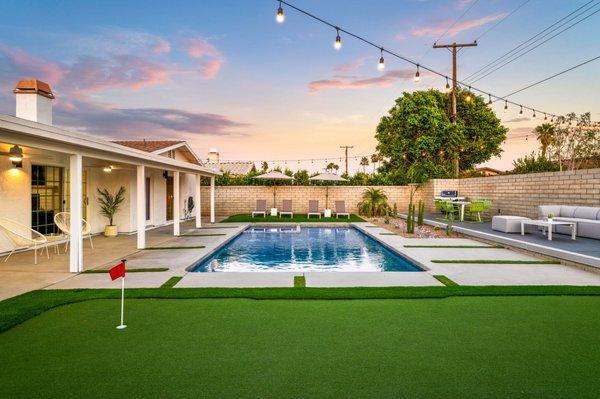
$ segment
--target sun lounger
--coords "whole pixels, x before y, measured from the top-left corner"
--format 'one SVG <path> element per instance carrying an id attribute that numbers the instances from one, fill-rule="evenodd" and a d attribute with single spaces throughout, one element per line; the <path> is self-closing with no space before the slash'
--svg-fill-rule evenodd
<path id="1" fill-rule="evenodd" d="M 340 215 L 343 216 L 347 216 L 349 220 L 350 218 L 350 213 L 347 212 L 345 206 L 345 201 L 335 201 L 335 214 L 337 219 Z"/>
<path id="2" fill-rule="evenodd" d="M 319 202 L 316 200 L 309 200 L 309 210 L 307 216 L 307 218 L 310 218 L 311 215 L 317 215 L 319 218 L 320 220 L 321 216 L 321 212 L 319 210 Z"/>
<path id="3" fill-rule="evenodd" d="M 252 212 L 252 217 L 256 216 L 255 215 L 255 214 L 260 215 L 261 213 L 263 217 L 266 217 L 266 200 L 256 200 L 256 210 Z"/>
<path id="4" fill-rule="evenodd" d="M 282 215 L 290 215 L 293 219 L 292 200 L 283 200 L 282 206 L 282 210 L 279 213 L 279 214 L 280 219 Z"/>

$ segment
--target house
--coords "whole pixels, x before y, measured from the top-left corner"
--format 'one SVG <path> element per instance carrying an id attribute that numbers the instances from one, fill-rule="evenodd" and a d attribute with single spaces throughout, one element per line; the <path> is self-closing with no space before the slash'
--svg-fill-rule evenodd
<path id="1" fill-rule="evenodd" d="M 46 235 L 59 233 L 53 219 L 58 212 L 71 212 L 71 238 L 69 266 L 71 272 L 81 272 L 84 267 L 82 251 L 81 222 L 84 217 L 91 225 L 93 234 L 102 232 L 108 221 L 99 213 L 97 189 L 107 188 L 111 192 L 116 192 L 122 185 L 126 190 L 126 198 L 114 220 L 120 234 L 137 233 L 137 249 L 145 249 L 145 229 L 173 223 L 173 235 L 180 235 L 180 221 L 185 218 L 195 218 L 196 227 L 201 227 L 200 186 L 202 177 L 210 178 L 210 222 L 215 222 L 214 184 L 218 171 L 204 165 L 185 141 L 125 141 L 111 142 L 92 135 L 69 131 L 52 125 L 52 103 L 54 96 L 49 85 L 37 80 L 21 80 L 14 90 L 16 101 L 16 117 L 0 114 L 0 217 L 11 219 Z M 12 248 L 7 238 L 0 234 L 0 254 Z"/>
<path id="2" fill-rule="evenodd" d="M 208 152 L 207 166 L 221 172 L 236 176 L 240 176 L 245 175 L 251 172 L 255 172 L 256 168 L 253 162 L 247 161 L 232 161 L 224 162 L 220 161 L 219 156 L 218 150 L 213 148 Z"/>

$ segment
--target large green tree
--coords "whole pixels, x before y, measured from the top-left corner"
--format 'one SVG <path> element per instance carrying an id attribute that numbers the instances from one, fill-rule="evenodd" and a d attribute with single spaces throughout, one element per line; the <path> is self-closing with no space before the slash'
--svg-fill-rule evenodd
<path id="1" fill-rule="evenodd" d="M 425 178 L 440 178 L 453 176 L 454 159 L 458 158 L 460 169 L 471 169 L 474 165 L 484 162 L 501 153 L 500 145 L 505 140 L 507 131 L 483 99 L 472 94 L 467 98 L 468 91 L 460 89 L 457 95 L 457 121 L 454 125 L 449 117 L 450 101 L 449 94 L 435 90 L 404 92 L 386 116 L 382 117 L 375 134 L 378 141 L 377 149 L 380 155 L 386 158 L 381 170 L 391 175 L 396 183 L 417 182 Z"/>

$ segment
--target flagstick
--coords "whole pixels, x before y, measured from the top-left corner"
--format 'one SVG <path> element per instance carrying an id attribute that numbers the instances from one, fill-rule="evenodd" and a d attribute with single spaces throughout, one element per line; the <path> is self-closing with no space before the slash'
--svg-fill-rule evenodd
<path id="1" fill-rule="evenodd" d="M 125 276 L 123 276 L 122 279 L 122 289 L 121 308 L 121 321 L 120 325 L 115 328 L 119 329 L 124 329 L 128 326 L 124 325 L 124 296 L 125 280 Z"/>

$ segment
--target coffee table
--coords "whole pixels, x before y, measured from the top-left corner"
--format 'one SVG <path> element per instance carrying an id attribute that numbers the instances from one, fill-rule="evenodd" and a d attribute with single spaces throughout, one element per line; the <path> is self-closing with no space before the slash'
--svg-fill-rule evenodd
<path id="1" fill-rule="evenodd" d="M 572 240 L 576 240 L 577 228 L 577 222 L 564 221 L 544 220 L 521 220 L 521 235 L 525 235 L 525 225 L 530 225 L 539 226 L 543 227 L 543 234 L 546 235 L 546 229 L 547 231 L 547 237 L 551 242 L 552 238 L 553 227 L 559 225 L 571 226 L 571 232 Z"/>

